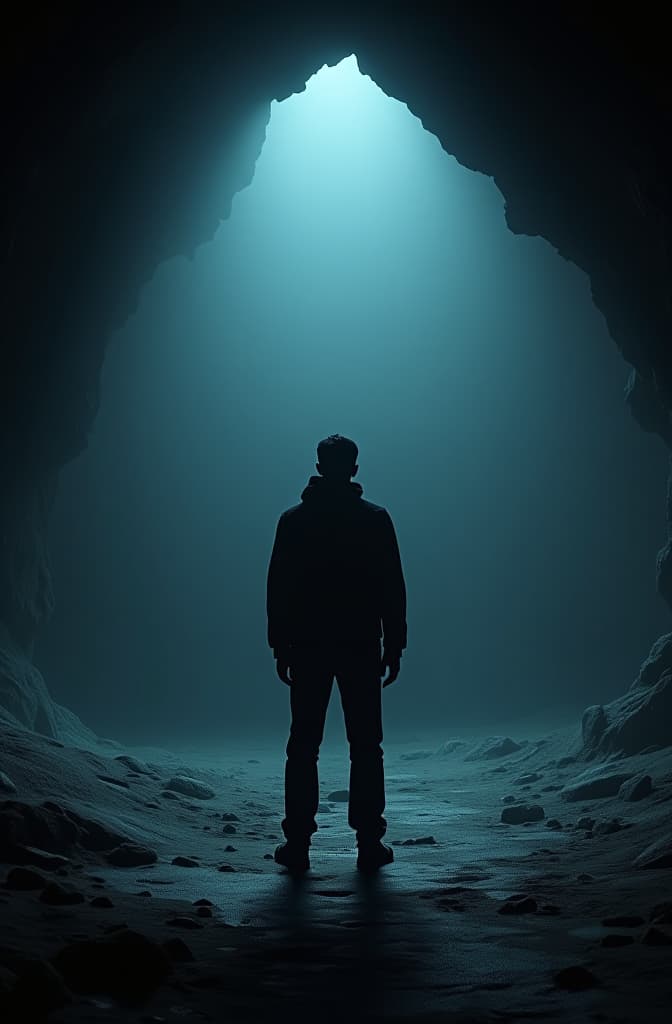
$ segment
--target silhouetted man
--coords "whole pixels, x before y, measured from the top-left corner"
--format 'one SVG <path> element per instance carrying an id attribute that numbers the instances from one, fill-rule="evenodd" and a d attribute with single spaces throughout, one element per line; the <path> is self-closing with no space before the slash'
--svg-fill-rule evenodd
<path id="1" fill-rule="evenodd" d="M 298 504 L 283 513 L 279 519 L 268 573 L 267 600 L 269 644 L 274 650 L 279 678 L 290 686 L 291 724 L 285 772 L 285 817 L 281 826 L 287 841 L 275 850 L 275 860 L 295 872 L 309 869 L 309 851 L 319 799 L 317 762 L 334 676 L 339 687 L 350 749 L 349 825 L 356 831 L 359 869 L 372 871 L 393 860 L 393 850 L 381 842 L 386 830 L 382 740 L 381 678 L 387 674 L 382 687 L 394 682 L 399 674 L 401 654 L 406 645 L 406 590 L 394 527 L 387 510 L 362 499 L 362 486 L 350 480 L 358 472 L 356 443 L 336 434 L 318 443 L 317 476 L 311 476 Z"/>

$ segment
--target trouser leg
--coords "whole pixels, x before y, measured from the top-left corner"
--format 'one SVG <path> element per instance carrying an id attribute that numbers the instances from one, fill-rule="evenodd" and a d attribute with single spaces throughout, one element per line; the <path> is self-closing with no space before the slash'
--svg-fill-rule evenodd
<path id="1" fill-rule="evenodd" d="M 348 822 L 356 832 L 359 844 L 380 839 L 386 832 L 387 823 L 384 817 L 385 799 L 382 738 L 382 692 L 380 670 L 380 645 L 376 643 L 359 652 L 348 652 L 340 659 L 336 672 L 343 708 L 351 761 Z"/>
<path id="2" fill-rule="evenodd" d="M 288 840 L 309 843 L 311 835 L 317 830 L 316 816 L 319 800 L 319 789 L 317 764 L 333 679 L 333 668 L 325 659 L 310 653 L 296 654 L 290 670 L 292 681 L 290 689 L 291 723 L 290 734 L 286 750 L 287 756 L 285 768 L 285 817 L 282 823 L 283 832 Z"/>

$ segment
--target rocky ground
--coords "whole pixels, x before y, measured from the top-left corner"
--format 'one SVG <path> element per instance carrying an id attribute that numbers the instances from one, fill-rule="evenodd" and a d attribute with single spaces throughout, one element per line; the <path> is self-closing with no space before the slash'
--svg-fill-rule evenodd
<path id="1" fill-rule="evenodd" d="M 102 746 L 95 751 L 70 748 L 22 729 L 1 726 L 0 740 L 0 1019 L 4 1021 L 214 1021 L 353 1020 L 510 1021 L 535 1020 L 649 1022 L 667 1019 L 672 988 L 672 747 L 582 761 L 574 732 L 560 730 L 539 738 L 433 739 L 423 745 L 386 745 L 389 833 L 397 860 L 373 879 L 358 876 L 346 817 L 347 751 L 338 745 L 326 749 L 321 760 L 322 801 L 309 875 L 294 881 L 271 860 L 280 832 L 283 743 L 181 753 Z"/>

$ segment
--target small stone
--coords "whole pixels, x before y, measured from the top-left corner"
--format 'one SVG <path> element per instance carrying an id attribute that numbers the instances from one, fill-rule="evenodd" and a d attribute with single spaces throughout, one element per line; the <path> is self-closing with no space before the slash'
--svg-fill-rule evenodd
<path id="1" fill-rule="evenodd" d="M 224 834 L 237 834 L 237 829 L 232 823 L 228 823 L 223 826 L 223 830 L 222 830 Z"/>
<path id="2" fill-rule="evenodd" d="M 418 838 L 413 838 L 405 840 L 402 845 L 407 846 L 432 845 L 436 845 L 436 840 L 432 835 Z"/>
<path id="3" fill-rule="evenodd" d="M 530 913 L 536 913 L 537 909 L 537 901 L 532 897 L 525 894 L 518 894 L 508 898 L 504 904 L 498 909 L 498 913 L 508 915 L 516 915 Z"/>
<path id="4" fill-rule="evenodd" d="M 594 881 L 594 875 L 584 872 L 577 875 L 577 881 L 585 884 Z"/>
<path id="5" fill-rule="evenodd" d="M 165 786 L 165 790 L 175 792 L 194 799 L 207 800 L 214 798 L 216 794 L 210 787 L 199 781 L 186 776 L 177 775 L 171 778 Z"/>
<path id="6" fill-rule="evenodd" d="M 143 762 L 132 756 L 128 755 L 119 755 L 114 758 L 114 760 L 122 764 L 131 771 L 140 775 L 155 776 L 157 774 Z"/>
<path id="7" fill-rule="evenodd" d="M 623 783 L 632 777 L 632 773 L 624 772 L 610 772 L 603 767 L 597 770 L 593 769 L 584 773 L 577 778 L 574 783 L 564 787 L 560 793 L 561 799 L 572 802 L 587 800 L 602 799 L 616 795 Z"/>
<path id="8" fill-rule="evenodd" d="M 509 824 L 521 824 L 543 820 L 545 816 L 544 808 L 539 805 L 531 804 L 533 805 L 515 805 L 509 806 L 503 809 L 501 815 L 501 822 Z"/>
<path id="9" fill-rule="evenodd" d="M 0 771 L 0 794 L 7 795 L 16 794 L 17 789 L 14 783 L 6 773 Z"/>
<path id="10" fill-rule="evenodd" d="M 145 898 L 149 898 L 153 897 L 151 891 L 147 890 L 142 890 L 144 891 L 140 891 L 135 894 L 138 897 Z"/>
<path id="11" fill-rule="evenodd" d="M 89 994 L 103 993 L 120 999 L 139 1000 L 147 997 L 172 972 L 172 966 L 165 952 L 159 945 L 142 934 L 122 926 L 115 925 L 105 931 L 103 937 L 75 942 L 61 949 L 51 960 L 73 991 Z"/>
<path id="12" fill-rule="evenodd" d="M 542 775 L 538 772 L 532 772 L 524 774 L 513 780 L 514 784 L 521 785 L 530 785 L 535 782 L 541 779 Z"/>
<path id="13" fill-rule="evenodd" d="M 197 916 L 204 918 L 213 918 L 213 912 L 211 908 L 206 906 L 201 906 L 197 908 Z"/>
<path id="14" fill-rule="evenodd" d="M 219 872 L 235 872 L 236 870 L 232 865 L 226 864 L 222 864 L 218 869 Z"/>
<path id="15" fill-rule="evenodd" d="M 606 820 L 599 823 L 595 826 L 593 831 L 595 835 L 609 835 L 620 831 L 625 827 L 621 821 L 615 818 L 616 819 Z"/>
<path id="16" fill-rule="evenodd" d="M 514 741 L 509 737 L 503 737 L 490 737 L 480 743 L 475 749 L 465 756 L 465 761 L 469 762 L 481 760 L 489 760 L 506 756 L 521 749 L 521 744 Z"/>
<path id="17" fill-rule="evenodd" d="M 198 861 L 189 857 L 179 855 L 173 858 L 171 862 L 172 865 L 188 868 L 193 868 L 201 866 Z"/>
<path id="18" fill-rule="evenodd" d="M 559 820 L 555 818 L 551 818 L 546 821 L 546 827 L 552 830 L 559 830 L 563 828 L 562 824 Z"/>
<path id="19" fill-rule="evenodd" d="M 185 915 L 178 915 L 169 919 L 165 922 L 167 926 L 182 928 L 188 930 L 195 930 L 203 927 L 198 921 Z"/>
<path id="20" fill-rule="evenodd" d="M 43 889 L 48 884 L 45 878 L 37 872 L 31 869 L 22 867 L 15 867 L 8 874 L 5 884 L 8 889 L 18 891 L 31 891 Z"/>
<path id="21" fill-rule="evenodd" d="M 635 802 L 645 798 L 653 792 L 652 778 L 647 773 L 626 781 L 622 784 L 618 792 L 618 797 L 622 800 L 630 802 Z"/>
<path id="22" fill-rule="evenodd" d="M 78 904 L 84 902 L 84 896 L 80 891 L 63 888 L 59 883 L 51 882 L 43 890 L 40 896 L 41 902 L 55 906 L 61 906 Z"/>
<path id="23" fill-rule="evenodd" d="M 120 867 L 133 867 L 142 866 L 155 863 L 158 858 L 156 851 L 142 846 L 130 843 L 123 843 L 111 851 L 106 855 L 106 859 L 109 864 Z"/>
<path id="24" fill-rule="evenodd" d="M 328 795 L 327 800 L 331 802 L 348 802 L 349 798 L 349 790 L 344 789 L 342 790 L 337 790 L 332 792 Z"/>
<path id="25" fill-rule="evenodd" d="M 558 906 L 550 904 L 543 904 L 538 910 L 538 914 L 545 916 L 556 916 L 560 914 L 560 909 Z"/>
<path id="26" fill-rule="evenodd" d="M 561 970 L 554 975 L 554 982 L 557 987 L 569 991 L 582 991 L 598 986 L 599 982 L 595 975 L 588 969 L 580 965 L 574 965 Z"/>
<path id="27" fill-rule="evenodd" d="M 172 962 L 193 962 L 195 958 L 191 950 L 181 938 L 177 937 L 173 937 L 160 944 L 162 948 Z"/>
<path id="28" fill-rule="evenodd" d="M 577 829 L 581 829 L 592 830 L 594 827 L 596 822 L 594 818 L 587 816 L 583 816 L 578 819 L 576 826 Z"/>
<path id="29" fill-rule="evenodd" d="M 266 860 L 273 860 L 274 858 L 272 854 L 268 853 L 266 855 L 265 853 L 263 859 Z"/>
<path id="30" fill-rule="evenodd" d="M 90 900 L 90 906 L 96 908 L 112 908 L 115 906 L 110 898 L 106 896 L 97 896 Z"/>
<path id="31" fill-rule="evenodd" d="M 502 797 L 502 802 L 506 804 L 511 804 L 516 802 L 517 797 L 511 794 Z"/>
<path id="32" fill-rule="evenodd" d="M 619 948 L 634 943 L 634 937 L 631 935 L 626 935 L 613 933 L 604 936 L 601 941 L 601 945 L 606 948 Z"/>
<path id="33" fill-rule="evenodd" d="M 168 800 L 179 801 L 180 797 L 175 792 L 168 790 L 163 790 L 160 794 L 161 798 Z"/>
<path id="34" fill-rule="evenodd" d="M 240 819 L 235 813 L 227 812 L 221 815 L 222 819 L 227 822 L 238 822 Z"/>
<path id="35" fill-rule="evenodd" d="M 227 845 L 226 847 L 225 845 L 225 852 L 229 852 L 229 853 L 233 852 L 237 852 L 237 848 L 231 845 Z"/>
<path id="36" fill-rule="evenodd" d="M 318 803 L 318 813 L 333 813 L 332 808 L 327 805 L 329 804 L 323 803 Z"/>
<path id="37" fill-rule="evenodd" d="M 193 906 L 198 907 L 213 907 L 215 903 L 206 898 L 201 898 L 193 901 Z"/>

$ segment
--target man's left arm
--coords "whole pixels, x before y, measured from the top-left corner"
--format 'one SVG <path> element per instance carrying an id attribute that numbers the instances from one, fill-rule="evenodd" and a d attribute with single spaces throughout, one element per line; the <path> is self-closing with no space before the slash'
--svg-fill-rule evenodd
<path id="1" fill-rule="evenodd" d="M 287 531 L 287 525 L 283 514 L 278 521 L 267 577 L 267 631 L 268 643 L 273 650 L 278 676 L 289 686 L 288 651 L 290 643 L 287 613 L 289 604 L 288 595 L 291 578 Z"/>

